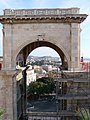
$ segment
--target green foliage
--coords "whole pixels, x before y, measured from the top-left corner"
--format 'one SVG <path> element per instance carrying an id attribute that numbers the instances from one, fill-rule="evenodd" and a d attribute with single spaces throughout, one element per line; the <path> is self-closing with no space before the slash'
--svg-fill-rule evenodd
<path id="1" fill-rule="evenodd" d="M 88 109 L 82 108 L 79 110 L 79 112 L 81 120 L 90 120 L 90 114 Z"/>
<path id="2" fill-rule="evenodd" d="M 1 107 L 0 110 L 0 118 L 1 120 L 5 112 L 5 109 L 4 111 Z"/>
<path id="3" fill-rule="evenodd" d="M 53 92 L 55 88 L 55 83 L 53 78 L 45 77 L 37 79 L 37 82 L 43 82 L 43 83 L 47 85 L 43 88 L 45 89 L 44 92 L 48 94 Z"/>
<path id="4" fill-rule="evenodd" d="M 38 81 L 31 82 L 28 87 L 28 94 L 32 95 L 37 94 L 39 95 L 44 94 L 48 94 L 53 92 L 55 88 L 55 84 L 53 79 L 52 78 L 44 77 L 42 78 L 36 80 Z"/>

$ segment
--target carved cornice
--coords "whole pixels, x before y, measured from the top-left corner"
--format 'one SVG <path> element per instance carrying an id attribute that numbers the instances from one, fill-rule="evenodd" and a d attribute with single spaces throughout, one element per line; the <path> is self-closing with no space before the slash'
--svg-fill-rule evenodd
<path id="1" fill-rule="evenodd" d="M 5 9 L 4 11 L 4 15 L 2 16 L 0 16 L 0 22 L 4 24 L 5 23 L 9 23 L 7 24 L 11 23 L 15 24 L 20 23 L 80 23 L 84 21 L 86 19 L 87 15 L 85 14 L 79 14 L 79 8 L 73 8 L 61 9 L 58 8 L 54 9 L 14 9 L 16 10 L 10 9 Z"/>
<path id="2" fill-rule="evenodd" d="M 31 16 L 27 15 L 29 16 L 25 15 L 21 16 L 17 15 L 18 16 L 14 15 L 8 15 L 0 16 L 0 22 L 3 24 L 8 23 L 6 24 L 10 24 L 25 23 L 80 23 L 84 21 L 86 19 L 87 15 L 85 14 L 66 14 L 64 15 L 37 15 Z"/>

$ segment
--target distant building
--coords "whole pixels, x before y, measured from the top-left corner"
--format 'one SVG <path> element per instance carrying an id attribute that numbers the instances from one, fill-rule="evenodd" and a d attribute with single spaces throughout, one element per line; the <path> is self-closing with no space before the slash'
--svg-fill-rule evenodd
<path id="1" fill-rule="evenodd" d="M 60 78 L 61 78 L 61 72 L 59 67 L 58 69 L 55 65 L 52 69 L 53 70 L 48 72 L 48 77 L 55 78 L 53 79 Z"/>
<path id="2" fill-rule="evenodd" d="M 41 66 L 37 65 L 35 65 L 34 64 L 33 69 L 41 69 Z"/>
<path id="3" fill-rule="evenodd" d="M 48 74 L 38 74 L 36 75 L 37 79 L 44 77 L 48 77 Z"/>
<path id="4" fill-rule="evenodd" d="M 34 69 L 32 69 L 31 65 L 27 70 L 27 84 L 28 86 L 31 82 L 36 81 L 36 73 L 34 73 Z"/>
<path id="5" fill-rule="evenodd" d="M 53 79 L 61 78 L 61 72 L 59 70 L 58 74 L 56 71 L 49 71 L 48 76 L 48 77 L 55 78 Z"/>
<path id="6" fill-rule="evenodd" d="M 46 70 L 46 72 L 52 71 L 52 65 L 42 65 L 42 69 Z"/>
<path id="7" fill-rule="evenodd" d="M 49 61 L 48 62 L 52 61 L 50 62 L 56 62 L 61 61 L 60 57 L 56 57 L 48 56 L 44 56 L 40 57 L 36 56 L 30 56 L 32 55 L 28 56 L 27 60 L 27 64 L 28 62 L 32 63 L 32 62 L 44 60 L 45 62 Z"/>

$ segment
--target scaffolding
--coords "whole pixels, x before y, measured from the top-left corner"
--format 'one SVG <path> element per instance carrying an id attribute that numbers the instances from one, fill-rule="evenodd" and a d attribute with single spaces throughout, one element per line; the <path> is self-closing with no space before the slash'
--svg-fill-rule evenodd
<path id="1" fill-rule="evenodd" d="M 57 111 L 55 112 L 29 112 L 28 115 L 30 120 L 81 120 L 80 115 L 80 113 L 82 109 L 86 110 L 88 109 L 90 114 L 90 70 L 86 70 L 88 71 L 77 71 L 79 72 L 73 71 L 74 72 L 70 71 L 61 71 L 61 76 L 60 78 L 56 78 L 56 99 Z"/>
<path id="2" fill-rule="evenodd" d="M 57 73 L 57 77 L 55 81 L 56 81 L 56 99 L 57 111 L 55 112 L 29 112 L 28 115 L 30 120 L 81 120 L 80 114 L 83 108 L 87 114 L 87 110 L 88 110 L 90 115 L 90 65 L 87 70 L 88 71 L 61 71 L 61 77 L 59 78 Z M 57 72 L 58 74 L 58 70 L 57 68 Z M 88 120 L 90 120 L 89 118 Z"/>
<path id="3" fill-rule="evenodd" d="M 61 72 L 62 76 L 59 80 L 58 78 L 58 114 L 63 113 L 61 119 L 59 120 L 80 120 L 80 110 L 82 109 L 89 110 L 89 114 L 90 112 L 90 69 L 86 70 L 88 71 L 77 71 L 79 72 L 73 71 L 74 72 L 70 71 L 71 72 L 67 71 L 63 71 Z"/>

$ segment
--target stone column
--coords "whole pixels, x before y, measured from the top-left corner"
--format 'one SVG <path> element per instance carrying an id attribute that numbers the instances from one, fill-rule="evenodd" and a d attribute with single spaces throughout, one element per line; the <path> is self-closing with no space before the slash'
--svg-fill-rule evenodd
<path id="1" fill-rule="evenodd" d="M 3 70 L 12 70 L 10 69 L 14 70 L 15 68 L 15 60 L 13 59 L 14 53 L 13 54 L 14 45 L 13 47 L 14 43 L 14 42 L 13 38 L 14 40 L 13 36 L 14 32 L 13 34 L 14 30 L 13 32 L 14 28 L 13 23 L 9 23 L 11 24 L 4 24 L 3 27 Z"/>
<path id="2" fill-rule="evenodd" d="M 79 69 L 80 65 L 80 25 L 77 23 L 71 23 L 70 30 L 70 34 L 71 38 L 70 36 L 71 42 L 71 70 L 75 70 Z"/>
<path id="3" fill-rule="evenodd" d="M 0 107 L 5 110 L 4 117 L 3 115 L 3 120 L 17 120 L 17 112 L 16 97 L 17 94 L 16 89 L 16 83 L 15 76 L 14 76 L 16 71 L 0 71 Z"/>

